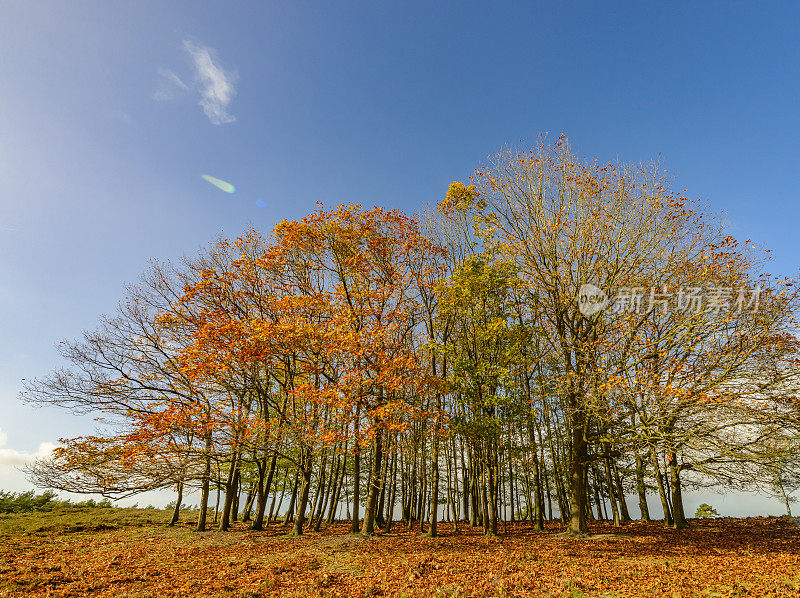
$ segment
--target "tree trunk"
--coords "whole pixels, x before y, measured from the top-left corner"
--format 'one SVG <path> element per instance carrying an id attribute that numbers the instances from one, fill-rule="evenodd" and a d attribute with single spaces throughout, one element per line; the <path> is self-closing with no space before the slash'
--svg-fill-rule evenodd
<path id="1" fill-rule="evenodd" d="M 375 523 L 381 529 L 385 524 L 384 509 L 385 509 L 387 486 L 387 478 L 389 470 L 390 452 L 384 447 L 383 453 L 384 453 L 382 469 L 380 475 L 380 490 L 378 504 L 376 511 Z"/>
<path id="2" fill-rule="evenodd" d="M 397 446 L 395 440 L 395 449 L 392 454 L 391 476 L 386 508 L 384 530 L 386 534 L 390 533 L 394 510 L 396 496 L 397 482 Z"/>
<path id="3" fill-rule="evenodd" d="M 333 498 L 329 507 L 328 515 L 325 522 L 329 525 L 332 524 L 335 518 L 336 507 L 338 506 L 341 494 L 341 491 L 344 484 L 344 479 L 347 463 L 347 447 L 345 443 L 345 453 L 342 462 L 342 467 L 336 485 L 335 492 L 332 498 Z"/>
<path id="4" fill-rule="evenodd" d="M 326 488 L 324 494 L 324 500 L 319 509 L 316 522 L 313 528 L 315 532 L 320 531 L 321 526 L 329 501 L 333 500 L 336 490 L 341 462 L 341 457 L 337 458 L 335 467 L 332 471 Z"/>
<path id="5" fill-rule="evenodd" d="M 183 479 L 178 481 L 177 490 L 177 498 L 176 503 L 171 520 L 169 524 L 170 527 L 178 523 L 180 514 L 180 510 L 182 502 L 183 492 L 184 486 Z"/>
<path id="6" fill-rule="evenodd" d="M 378 426 L 375 434 L 374 445 L 374 456 L 373 454 L 370 482 L 365 509 L 364 520 L 362 531 L 362 535 L 366 536 L 370 536 L 374 534 L 377 506 L 381 483 L 381 469 L 383 461 L 383 432 L 379 424 L 375 424 Z"/>
<path id="7" fill-rule="evenodd" d="M 665 523 L 668 527 L 673 525 L 673 520 L 672 513 L 670 508 L 664 483 L 664 478 L 662 474 L 655 449 L 652 445 L 650 448 L 650 454 L 651 460 L 654 470 L 660 497 L 664 514 Z"/>
<path id="8" fill-rule="evenodd" d="M 356 432 L 356 438 L 354 446 L 353 486 L 352 513 L 352 519 L 350 532 L 354 534 L 359 533 L 360 525 L 360 515 L 359 511 L 360 505 L 360 454 L 361 450 L 358 441 L 358 432 Z M 357 416 L 356 423 L 357 428 L 360 424 Z"/>
<path id="9" fill-rule="evenodd" d="M 570 515 L 567 530 L 567 534 L 575 536 L 587 535 L 589 531 L 586 516 L 586 472 L 588 453 L 588 448 L 584 436 L 585 415 L 578 408 L 574 408 L 571 421 L 570 474 Z"/>
<path id="10" fill-rule="evenodd" d="M 605 473 L 605 483 L 608 490 L 613 517 L 613 525 L 616 527 L 620 525 L 620 518 L 616 494 L 612 477 L 611 468 L 611 459 L 608 455 L 609 448 L 607 444 L 603 444 L 603 450 L 607 455 L 603 458 Z"/>
<path id="11" fill-rule="evenodd" d="M 681 529 L 687 527 L 687 522 L 685 516 L 682 499 L 682 494 L 680 480 L 680 467 L 677 461 L 677 455 L 675 451 L 672 451 L 669 456 L 670 482 L 672 498 L 673 529 Z"/>
<path id="12" fill-rule="evenodd" d="M 311 507 L 309 513 L 309 529 L 313 526 L 314 519 L 324 493 L 327 475 L 326 467 L 327 463 L 327 452 L 323 452 L 322 461 L 321 460 L 320 470 L 317 481 L 317 487 L 315 491 L 314 497 L 311 503 Z"/>
<path id="13" fill-rule="evenodd" d="M 619 504 L 621 519 L 623 523 L 632 521 L 631 519 L 625 498 L 624 489 L 622 484 L 621 477 L 616 461 L 612 461 L 613 470 L 617 496 Z"/>
<path id="14" fill-rule="evenodd" d="M 438 497 L 440 480 L 439 461 L 439 437 L 434 429 L 432 464 L 431 494 L 430 505 L 430 515 L 428 536 L 435 537 L 438 535 Z"/>
<path id="15" fill-rule="evenodd" d="M 781 494 L 783 498 L 788 518 L 791 519 L 793 518 L 790 506 L 789 496 L 784 487 L 783 483 L 779 479 L 777 484 L 780 489 Z"/>
<path id="16" fill-rule="evenodd" d="M 289 522 L 294 521 L 294 507 L 296 503 L 299 483 L 300 477 L 300 467 L 298 467 L 295 473 L 295 476 L 293 484 L 292 492 L 286 514 L 283 524 L 283 528 L 284 527 L 288 526 Z"/>
<path id="17" fill-rule="evenodd" d="M 205 531 L 207 519 L 208 503 L 210 491 L 211 456 L 210 452 L 211 448 L 211 439 L 210 435 L 206 435 L 206 450 L 204 468 L 202 479 L 200 509 L 197 522 L 196 531 Z"/>
<path id="18" fill-rule="evenodd" d="M 544 499 L 542 489 L 542 480 L 538 455 L 536 449 L 535 436 L 533 426 L 533 421 L 529 420 L 528 425 L 529 439 L 531 446 L 531 450 L 533 470 L 532 474 L 533 476 L 533 511 L 531 519 L 535 530 L 540 531 L 544 530 Z M 530 489 L 528 492 L 530 501 Z"/>
<path id="19" fill-rule="evenodd" d="M 237 467 L 233 489 L 233 500 L 231 504 L 231 510 L 230 517 L 232 522 L 236 522 L 238 520 L 238 516 L 240 499 L 240 472 L 238 466 Z"/>
<path id="20" fill-rule="evenodd" d="M 267 501 L 269 497 L 269 493 L 275 473 L 277 460 L 277 450 L 273 454 L 270 465 L 269 471 L 266 480 L 263 484 L 262 479 L 264 474 L 263 470 L 266 463 L 263 461 L 259 472 L 258 497 L 255 517 L 251 525 L 251 529 L 255 530 L 259 530 L 263 529 L 263 524 Z"/>
<path id="21" fill-rule="evenodd" d="M 311 481 L 313 457 L 309 448 L 303 448 L 300 462 L 301 476 L 301 485 L 297 502 L 297 507 L 294 524 L 291 535 L 296 536 L 302 535 L 306 509 L 308 503 Z"/>
<path id="22" fill-rule="evenodd" d="M 279 516 L 280 507 L 282 504 L 285 494 L 289 475 L 288 470 L 284 472 L 282 488 L 281 489 L 280 498 L 278 501 L 278 512 L 275 514 L 275 510 L 277 495 L 277 484 L 276 486 L 276 490 L 273 494 L 268 515 L 266 521 L 267 525 L 268 525 L 277 520 Z M 274 514 L 274 520 L 273 517 L 273 512 Z"/>
<path id="23" fill-rule="evenodd" d="M 244 508 L 243 513 L 242 522 L 248 522 L 252 520 L 252 513 L 253 505 L 256 499 L 257 495 L 257 491 L 256 487 L 258 484 L 258 482 L 254 482 L 248 490 Z"/>
<path id="24" fill-rule="evenodd" d="M 462 475 L 462 482 L 463 494 L 462 498 L 463 502 L 463 514 L 465 522 L 471 520 L 470 512 L 471 498 L 471 476 L 464 454 L 464 441 L 459 438 L 459 447 Z"/>
<path id="25" fill-rule="evenodd" d="M 496 451 L 493 450 L 488 459 L 487 476 L 488 498 L 487 512 L 489 519 L 489 525 L 484 527 L 486 535 L 493 537 L 498 536 L 498 460 Z"/>
<path id="26" fill-rule="evenodd" d="M 233 504 L 234 496 L 237 491 L 236 486 L 238 462 L 238 455 L 235 451 L 231 459 L 231 463 L 225 487 L 225 499 L 222 512 L 220 519 L 219 526 L 219 531 L 227 531 L 230 526 L 231 509 Z"/>
<path id="27" fill-rule="evenodd" d="M 644 478 L 644 461 L 640 454 L 636 453 L 636 477 L 638 500 L 641 515 L 640 516 L 640 520 L 647 522 L 651 521 L 646 496 L 646 488 Z"/>

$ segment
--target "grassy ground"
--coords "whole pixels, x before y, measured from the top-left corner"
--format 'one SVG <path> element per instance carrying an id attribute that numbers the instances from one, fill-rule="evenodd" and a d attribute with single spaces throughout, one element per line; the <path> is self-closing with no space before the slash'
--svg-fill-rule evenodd
<path id="1" fill-rule="evenodd" d="M 444 523 L 441 538 L 431 539 L 395 526 L 392 535 L 366 539 L 346 534 L 347 523 L 299 538 L 288 538 L 278 526 L 262 532 L 249 532 L 240 524 L 234 532 L 192 532 L 191 520 L 167 529 L 168 511 L 136 509 L 94 509 L 86 511 L 0 516 L 0 596 L 84 596 L 142 598 L 166 596 L 218 596 L 235 597 L 282 596 L 491 596 L 596 597 L 651 596 L 683 597 L 744 596 L 800 596 L 800 528 L 778 518 L 721 519 L 692 522 L 692 528 L 678 533 L 656 524 L 633 523 L 618 529 L 606 524 L 593 525 L 591 539 L 569 539 L 560 536 L 561 527 L 550 524 L 545 532 L 535 532 L 526 524 L 509 525 L 507 534 L 501 539 L 484 539 L 478 530 L 463 529 L 457 536 Z"/>

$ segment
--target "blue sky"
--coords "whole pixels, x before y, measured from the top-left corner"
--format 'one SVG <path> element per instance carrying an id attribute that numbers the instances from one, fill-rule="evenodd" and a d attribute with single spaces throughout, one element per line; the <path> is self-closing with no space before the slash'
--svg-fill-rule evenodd
<path id="1" fill-rule="evenodd" d="M 192 252 L 218 235 L 237 235 L 248 223 L 265 230 L 281 219 L 302 217 L 320 201 L 328 205 L 349 202 L 396 207 L 412 212 L 441 198 L 450 181 L 467 177 L 486 155 L 544 132 L 565 133 L 578 153 L 603 160 L 646 161 L 660 158 L 690 195 L 707 200 L 715 211 L 726 211 L 732 235 L 755 239 L 774 251 L 773 272 L 796 274 L 797 174 L 800 82 L 799 5 L 787 3 L 615 3 L 159 2 L 48 2 L 0 0 L 0 488 L 25 485 L 11 465 L 60 438 L 92 430 L 93 422 L 56 411 L 32 409 L 16 399 L 21 379 L 40 376 L 59 363 L 55 343 L 94 326 L 99 314 L 112 312 L 126 282 L 133 281 L 153 258 L 174 258 Z M 235 184 L 235 194 L 226 194 L 199 177 L 205 173 Z"/>

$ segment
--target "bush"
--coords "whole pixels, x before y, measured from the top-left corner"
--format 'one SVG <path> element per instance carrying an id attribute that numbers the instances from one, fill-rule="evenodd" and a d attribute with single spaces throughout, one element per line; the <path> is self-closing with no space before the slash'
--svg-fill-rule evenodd
<path id="1" fill-rule="evenodd" d="M 695 518 L 713 518 L 718 516 L 718 514 L 714 508 L 706 503 L 703 503 L 699 505 L 695 514 Z"/>
<path id="2" fill-rule="evenodd" d="M 0 491 L 0 513 L 50 512 L 56 509 L 83 508 L 111 508 L 113 504 L 107 499 L 97 501 L 90 499 L 73 503 L 69 500 L 59 500 L 55 493 L 47 491 L 37 496 L 32 490 L 20 493 L 13 493 Z"/>

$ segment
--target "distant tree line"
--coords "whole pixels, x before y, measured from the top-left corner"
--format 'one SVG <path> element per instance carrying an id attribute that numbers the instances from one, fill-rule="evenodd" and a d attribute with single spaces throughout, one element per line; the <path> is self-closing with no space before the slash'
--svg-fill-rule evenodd
<path id="1" fill-rule="evenodd" d="M 0 491 L 0 514 L 36 512 L 48 512 L 61 509 L 75 509 L 112 508 L 112 502 L 107 499 L 97 501 L 90 499 L 83 501 L 60 500 L 55 493 L 47 491 L 41 494 L 37 494 L 33 491 L 16 493 Z"/>

